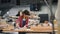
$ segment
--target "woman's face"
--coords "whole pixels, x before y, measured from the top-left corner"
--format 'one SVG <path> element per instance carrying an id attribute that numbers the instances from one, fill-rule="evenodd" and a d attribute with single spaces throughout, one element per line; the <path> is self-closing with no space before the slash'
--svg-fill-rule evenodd
<path id="1" fill-rule="evenodd" d="M 29 16 L 24 14 L 23 14 L 22 13 L 23 17 L 27 18 Z"/>

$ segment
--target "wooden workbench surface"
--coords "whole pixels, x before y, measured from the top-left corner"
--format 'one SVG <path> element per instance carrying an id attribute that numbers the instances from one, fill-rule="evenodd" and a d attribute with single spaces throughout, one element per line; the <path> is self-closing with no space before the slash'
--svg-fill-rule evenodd
<path id="1" fill-rule="evenodd" d="M 3 29 L 3 32 L 52 32 L 52 30 L 53 32 L 52 27 L 48 26 L 49 27 L 43 27 L 39 26 L 41 27 L 37 26 L 35 26 L 33 27 L 32 25 L 30 29 L 25 28 L 17 29 L 13 29 L 13 27 L 11 25 L 9 30 L 7 27 L 7 29 Z M 11 28 L 12 28 L 12 29 L 11 30 Z M 57 29 L 56 28 L 56 30 L 57 30 Z"/>
<path id="2" fill-rule="evenodd" d="M 19 29 L 14 29 L 14 26 L 12 25 L 7 24 L 9 25 L 5 27 L 7 28 L 3 28 L 3 30 L 2 28 L 3 32 L 52 32 L 52 27 L 50 26 L 45 27 L 40 25 L 38 26 L 31 26 L 30 29 L 25 28 Z M 2 22 L 4 23 L 0 22 L 1 23 L 4 25 L 7 25 L 5 21 Z M 57 30 L 57 27 L 55 27 L 55 30 Z"/>

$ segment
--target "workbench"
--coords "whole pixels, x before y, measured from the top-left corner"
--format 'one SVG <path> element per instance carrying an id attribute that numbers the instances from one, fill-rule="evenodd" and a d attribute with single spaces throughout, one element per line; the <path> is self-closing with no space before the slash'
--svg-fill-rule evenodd
<path id="1" fill-rule="evenodd" d="M 17 29 L 13 29 L 13 27 L 11 26 L 9 26 L 10 29 L 7 28 L 3 29 L 3 32 L 19 32 L 23 33 L 21 32 L 30 33 L 47 33 L 52 34 L 53 30 L 52 27 L 48 26 L 48 27 L 36 26 L 31 26 L 31 28 L 29 29 L 25 28 Z M 55 27 L 55 30 L 57 30 L 57 27 Z M 12 28 L 12 29 L 11 30 L 11 28 Z"/>

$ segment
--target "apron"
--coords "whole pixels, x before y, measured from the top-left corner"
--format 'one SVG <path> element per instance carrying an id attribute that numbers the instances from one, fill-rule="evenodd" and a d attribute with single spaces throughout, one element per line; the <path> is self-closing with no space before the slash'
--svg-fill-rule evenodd
<path id="1" fill-rule="evenodd" d="M 22 27 L 24 27 L 26 23 L 26 19 L 22 19 Z"/>

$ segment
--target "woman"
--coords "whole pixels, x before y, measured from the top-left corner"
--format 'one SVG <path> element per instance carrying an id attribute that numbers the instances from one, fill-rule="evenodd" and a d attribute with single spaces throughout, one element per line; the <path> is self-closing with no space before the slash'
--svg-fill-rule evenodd
<path id="1" fill-rule="evenodd" d="M 20 28 L 19 27 L 21 28 L 24 27 L 28 27 L 28 23 L 29 17 L 28 18 L 29 14 L 30 16 L 29 11 L 25 10 L 24 12 L 23 10 L 21 17 L 20 15 L 16 22 L 16 27 Z M 20 33 L 19 31 L 19 34 L 26 34 L 24 33 Z"/>
<path id="2" fill-rule="evenodd" d="M 29 11 L 25 10 L 24 12 L 23 10 L 21 17 L 20 15 L 16 22 L 16 27 L 20 27 L 20 28 L 24 27 L 28 27 L 28 23 L 29 17 L 28 18 L 29 14 L 30 16 Z"/>

